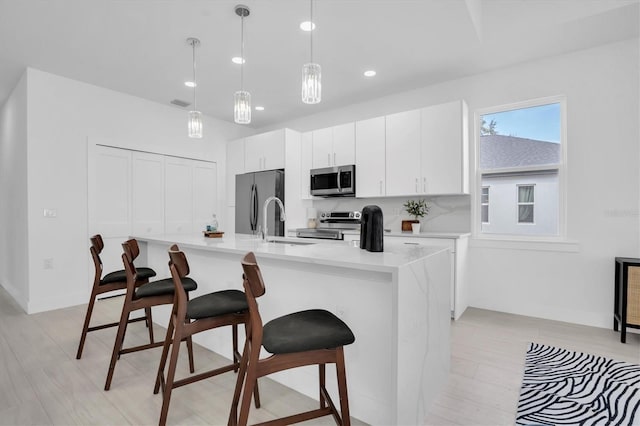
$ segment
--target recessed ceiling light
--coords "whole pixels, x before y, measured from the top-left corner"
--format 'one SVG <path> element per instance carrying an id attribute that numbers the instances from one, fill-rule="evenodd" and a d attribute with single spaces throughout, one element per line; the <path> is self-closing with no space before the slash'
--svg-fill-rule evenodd
<path id="1" fill-rule="evenodd" d="M 232 60 L 233 63 L 238 64 L 242 64 L 246 62 L 242 57 L 233 57 Z"/>
<path id="2" fill-rule="evenodd" d="M 197 86 L 197 83 L 195 83 L 192 81 L 186 81 L 184 82 L 185 86 L 192 88 Z"/>
<path id="3" fill-rule="evenodd" d="M 265 108 L 262 106 L 256 106 L 255 109 L 257 111 L 264 111 Z"/>
<path id="4" fill-rule="evenodd" d="M 368 70 L 364 72 L 364 76 L 367 77 L 372 77 L 376 75 L 376 71 L 374 70 Z"/>
<path id="5" fill-rule="evenodd" d="M 314 23 L 310 21 L 305 21 L 300 24 L 300 28 L 301 30 L 309 32 L 309 31 L 313 31 L 316 27 L 315 23 Z"/>

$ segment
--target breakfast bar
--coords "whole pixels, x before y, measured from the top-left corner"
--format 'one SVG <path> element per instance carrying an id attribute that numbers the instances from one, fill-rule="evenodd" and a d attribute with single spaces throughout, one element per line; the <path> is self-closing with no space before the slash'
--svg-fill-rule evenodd
<path id="1" fill-rule="evenodd" d="M 160 235 L 156 236 L 135 236 L 141 247 L 141 261 L 167 277 L 168 248 L 175 243 L 184 251 L 190 264 L 191 275 L 199 285 L 192 297 L 223 289 L 242 289 L 241 257 L 250 251 L 254 252 L 262 271 L 266 287 L 266 295 L 259 301 L 263 322 L 297 311 L 316 308 L 328 309 L 349 325 L 356 337 L 355 343 L 345 347 L 347 382 L 351 415 L 367 423 L 380 425 L 423 424 L 429 406 L 447 381 L 450 363 L 450 312 L 449 307 L 450 257 L 447 249 L 386 243 L 384 252 L 374 253 L 362 250 L 355 244 L 342 241 L 328 242 L 281 238 L 267 243 L 252 236 L 238 235 L 222 238 L 205 238 L 201 236 Z M 304 367 L 271 375 L 273 379 L 317 400 L 317 368 Z M 198 334 L 194 339 L 200 344 L 226 357 L 231 354 L 230 342 L 225 331 Z M 163 307 L 154 312 L 154 319 L 163 327 L 167 324 L 170 308 Z M 327 378 L 329 391 L 336 400 L 335 370 L 328 367 Z M 263 395 L 263 401 L 267 401 L 270 395 Z"/>

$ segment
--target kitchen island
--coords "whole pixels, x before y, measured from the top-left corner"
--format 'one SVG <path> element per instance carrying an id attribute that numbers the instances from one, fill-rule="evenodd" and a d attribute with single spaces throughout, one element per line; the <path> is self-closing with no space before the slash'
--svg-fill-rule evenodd
<path id="1" fill-rule="evenodd" d="M 351 415 L 370 424 L 389 425 L 423 424 L 429 406 L 447 380 L 450 362 L 450 319 L 449 300 L 450 258 L 447 249 L 389 243 L 385 240 L 385 252 L 371 253 L 347 242 L 318 242 L 282 239 L 276 242 L 263 242 L 252 237 L 239 235 L 219 239 L 179 235 L 137 237 L 141 250 L 140 265 L 145 262 L 162 276 L 169 276 L 167 265 L 169 245 L 176 243 L 186 253 L 191 269 L 190 276 L 198 282 L 198 289 L 191 297 L 228 288 L 242 289 L 242 271 L 240 260 L 249 250 L 255 253 L 265 281 L 266 293 L 260 300 L 260 311 L 264 322 L 295 311 L 320 307 L 333 312 L 347 323 L 356 336 L 355 343 L 345 347 L 347 379 Z M 278 373 L 270 377 L 317 400 L 317 368 L 310 366 Z M 198 343 L 226 357 L 231 353 L 229 330 L 222 329 L 194 336 Z M 157 309 L 153 316 L 160 325 L 166 326 L 170 309 L 165 306 Z M 332 365 L 327 373 L 328 389 L 336 401 L 335 370 Z M 263 401 L 266 407 L 269 396 L 264 394 Z"/>

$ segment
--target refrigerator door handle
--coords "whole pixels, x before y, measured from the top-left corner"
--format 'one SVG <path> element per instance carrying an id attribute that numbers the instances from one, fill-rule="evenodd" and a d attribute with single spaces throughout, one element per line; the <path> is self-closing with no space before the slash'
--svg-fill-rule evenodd
<path id="1" fill-rule="evenodd" d="M 251 231 L 254 231 L 254 216 L 253 218 L 254 210 L 254 205 L 255 203 L 254 198 L 254 194 L 255 184 L 252 184 L 251 187 L 250 197 L 250 201 L 249 205 L 250 205 L 249 211 L 249 215 L 250 227 Z"/>
<path id="2" fill-rule="evenodd" d="M 258 214 L 258 196 L 257 185 L 255 184 L 254 183 L 253 190 L 254 195 L 253 200 L 253 206 L 252 204 L 253 212 L 253 217 L 252 230 L 255 231 L 257 230 Z"/>

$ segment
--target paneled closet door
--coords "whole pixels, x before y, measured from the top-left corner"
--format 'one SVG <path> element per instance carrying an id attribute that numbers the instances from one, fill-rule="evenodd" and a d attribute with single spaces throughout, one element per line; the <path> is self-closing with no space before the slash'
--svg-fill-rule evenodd
<path id="1" fill-rule="evenodd" d="M 129 150 L 90 144 L 88 160 L 88 202 L 89 236 L 100 234 L 104 239 L 105 247 L 101 257 L 104 264 L 104 269 L 109 271 L 122 269 L 121 255 L 122 251 L 121 243 L 127 239 L 132 232 L 131 221 L 132 208 L 131 204 L 132 180 L 131 172 L 132 154 Z M 90 271 L 91 283 L 93 275 L 93 264 L 89 263 Z M 86 244 L 88 249 L 90 243 L 88 238 Z"/>
<path id="2" fill-rule="evenodd" d="M 209 162 L 192 160 L 193 174 L 193 233 L 199 233 L 205 229 L 207 224 L 211 223 L 213 214 L 216 213 L 220 228 L 223 225 L 222 220 L 224 215 L 223 211 L 218 211 L 219 207 L 217 194 L 218 190 L 217 185 L 217 164 L 213 162 Z M 230 233 L 233 229 L 228 228 Z M 224 228 L 219 230 L 225 231 Z"/>
<path id="3" fill-rule="evenodd" d="M 168 234 L 184 234 L 191 233 L 193 228 L 192 206 L 193 200 L 193 161 L 187 159 L 172 157 L 165 157 L 165 221 L 164 232 Z"/>
<path id="4" fill-rule="evenodd" d="M 137 152 L 133 152 L 133 182 L 132 186 L 133 190 L 132 198 L 133 214 L 133 233 L 137 235 L 146 235 L 163 234 L 164 228 L 164 157 L 161 155 Z"/>

